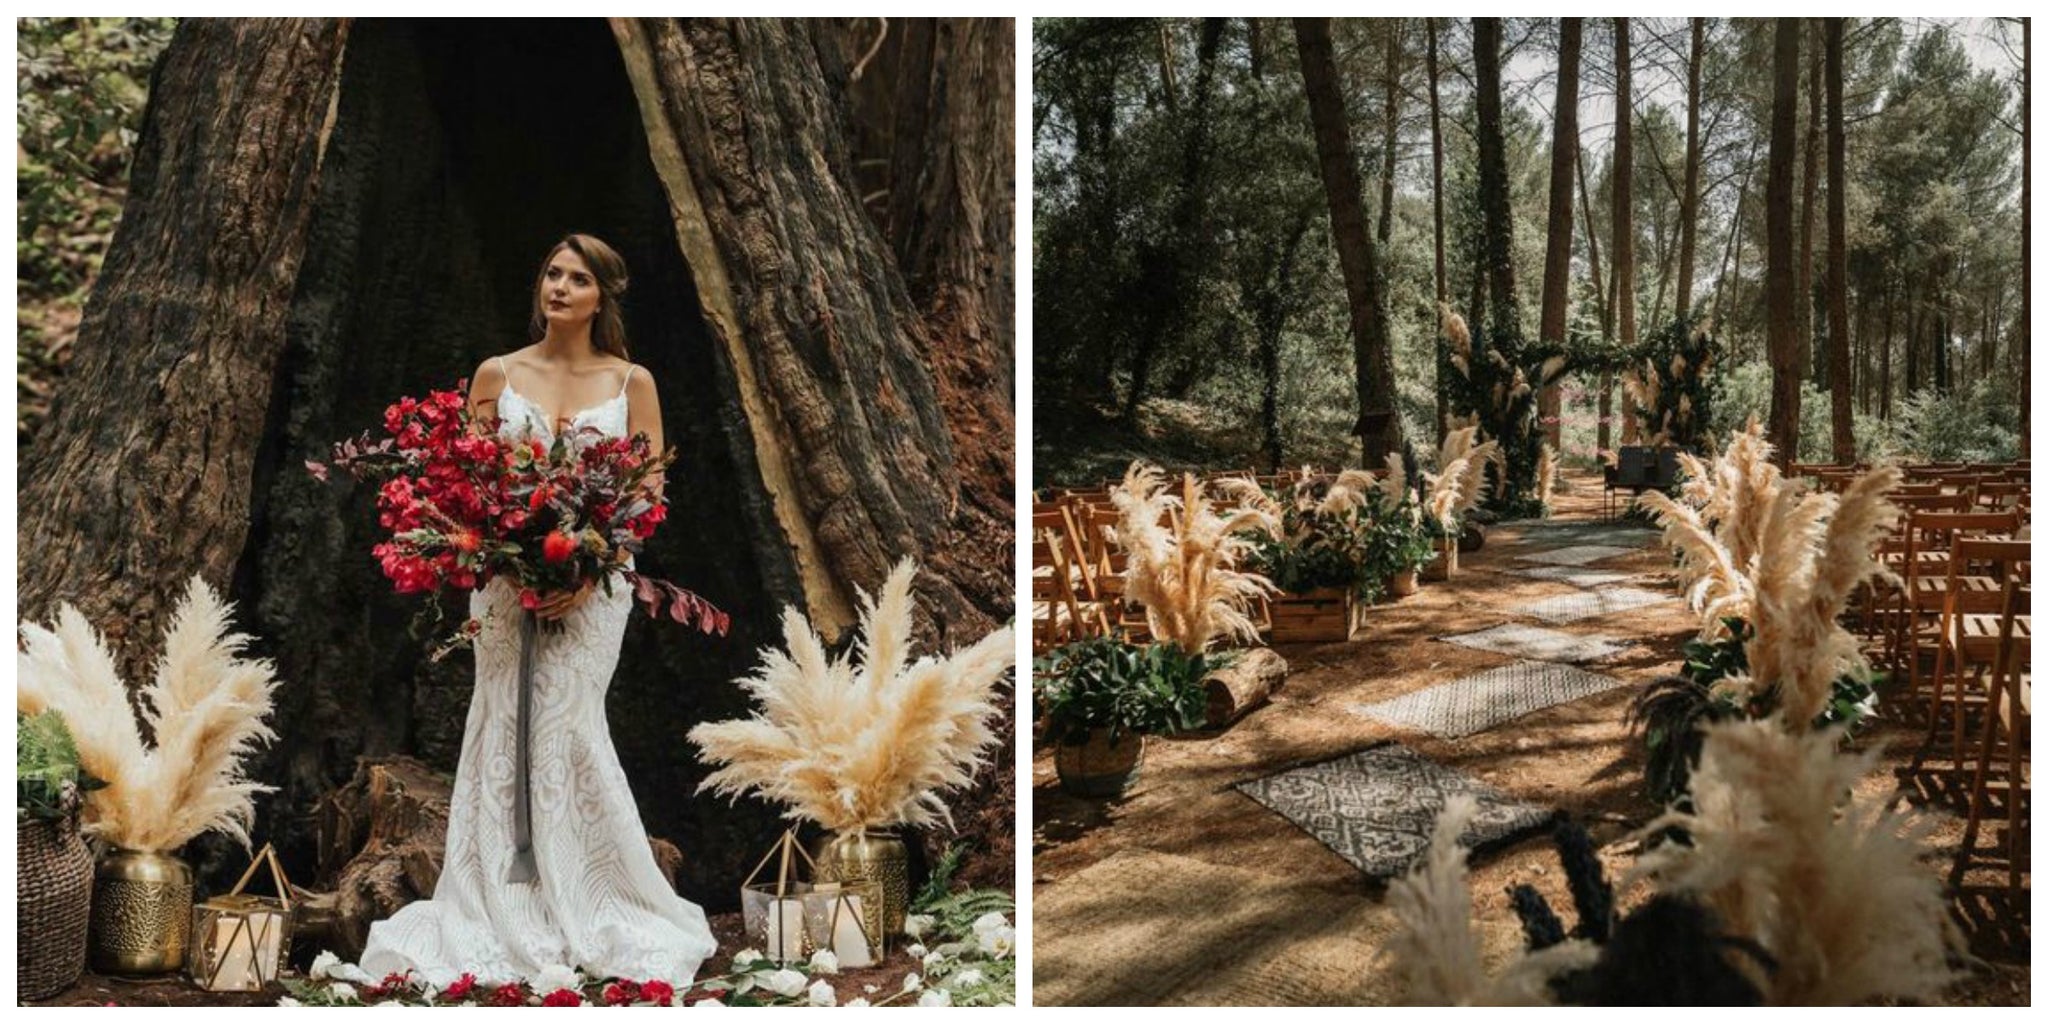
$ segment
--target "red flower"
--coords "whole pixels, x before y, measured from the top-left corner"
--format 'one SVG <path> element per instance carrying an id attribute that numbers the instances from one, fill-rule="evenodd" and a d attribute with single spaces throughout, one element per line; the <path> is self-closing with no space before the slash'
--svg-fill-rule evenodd
<path id="1" fill-rule="evenodd" d="M 538 608 L 540 601 L 538 593 L 530 588 L 521 590 L 520 601 L 522 608 L 528 611 L 532 611 Z"/>
<path id="2" fill-rule="evenodd" d="M 466 529 L 459 529 L 449 534 L 449 540 L 450 546 L 460 553 L 474 553 L 480 549 L 481 543 L 479 536 L 475 531 Z"/>
<path id="3" fill-rule="evenodd" d="M 568 1006 L 580 1006 L 584 1003 L 581 995 L 569 989 L 559 989 L 545 997 L 542 1002 L 543 1006 L 559 1007 Z"/>
<path id="4" fill-rule="evenodd" d="M 509 983 L 494 989 L 488 1000 L 490 1005 L 504 1007 L 525 1005 L 526 994 L 519 983 Z"/>
<path id="5" fill-rule="evenodd" d="M 602 999 L 605 1004 L 611 1006 L 627 1005 L 639 1001 L 642 993 L 641 987 L 631 980 L 621 979 L 606 986 L 602 993 Z"/>
<path id="6" fill-rule="evenodd" d="M 476 987 L 477 983 L 476 977 L 470 973 L 464 973 L 461 977 L 444 989 L 442 993 L 443 998 L 450 1000 L 460 1000 L 469 996 Z"/>
<path id="7" fill-rule="evenodd" d="M 640 1000 L 662 1006 L 671 1006 L 675 991 L 669 983 L 657 979 L 647 981 L 639 987 Z"/>
<path id="8" fill-rule="evenodd" d="M 552 490 L 544 484 L 535 489 L 528 502 L 528 512 L 537 512 L 547 504 L 552 498 Z"/>
<path id="9" fill-rule="evenodd" d="M 560 563 L 571 557 L 578 547 L 576 540 L 559 530 L 549 532 L 543 543 L 543 558 L 550 563 Z"/>

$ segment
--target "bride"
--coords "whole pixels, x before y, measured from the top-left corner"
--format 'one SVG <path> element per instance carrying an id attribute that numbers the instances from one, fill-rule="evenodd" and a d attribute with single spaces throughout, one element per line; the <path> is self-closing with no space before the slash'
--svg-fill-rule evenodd
<path id="1" fill-rule="evenodd" d="M 550 965 L 574 967 L 595 978 L 661 979 L 682 987 L 716 948 L 702 909 L 676 895 L 657 868 L 606 725 L 603 705 L 633 601 L 631 588 L 615 585 L 610 596 L 592 587 L 544 596 L 536 615 L 562 627 L 535 631 L 528 755 L 522 765 L 519 737 L 520 588 L 502 576 L 471 597 L 471 615 L 484 625 L 475 642 L 476 681 L 452 794 L 443 867 L 433 896 L 372 925 L 360 966 L 374 978 L 408 972 L 444 989 L 466 972 L 489 984 L 529 979 Z M 612 438 L 645 432 L 660 453 L 663 441 L 657 390 L 648 372 L 628 361 L 619 302 L 628 282 L 624 262 L 612 248 L 589 235 L 571 234 L 549 252 L 536 283 L 531 328 L 535 344 L 483 362 L 474 375 L 469 399 L 479 425 L 497 418 L 501 437 L 531 436 L 548 443 L 563 432 L 592 426 Z"/>

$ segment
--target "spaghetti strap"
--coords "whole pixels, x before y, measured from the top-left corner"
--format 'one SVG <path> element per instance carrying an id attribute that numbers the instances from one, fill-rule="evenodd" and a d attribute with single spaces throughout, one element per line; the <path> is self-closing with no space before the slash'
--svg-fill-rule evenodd
<path id="1" fill-rule="evenodd" d="M 502 355 L 494 357 L 497 363 L 504 381 L 502 390 L 507 390 L 511 389 L 509 374 L 509 370 Z"/>
<path id="2" fill-rule="evenodd" d="M 615 398 L 624 396 L 632 378 L 635 370 L 637 370 L 637 365 L 631 365 L 622 383 L 619 393 Z"/>

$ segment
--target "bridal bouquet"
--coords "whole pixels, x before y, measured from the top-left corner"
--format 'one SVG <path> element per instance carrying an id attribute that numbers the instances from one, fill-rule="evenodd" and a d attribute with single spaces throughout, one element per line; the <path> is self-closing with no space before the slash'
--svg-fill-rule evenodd
<path id="1" fill-rule="evenodd" d="M 666 518 L 667 502 L 648 482 L 672 461 L 673 453 L 653 454 L 647 435 L 611 439 L 592 427 L 566 433 L 549 447 L 536 440 L 499 438 L 492 422 L 479 431 L 464 397 L 466 380 L 452 391 L 431 391 L 424 400 L 405 396 L 385 410 L 382 439 L 368 434 L 334 445 L 330 463 L 357 479 L 378 481 L 379 524 L 390 536 L 371 550 L 399 594 L 475 591 L 500 575 L 520 584 L 522 607 L 532 611 L 543 592 L 572 590 L 591 583 L 610 593 L 616 576 L 632 587 L 650 614 L 721 635 L 729 629 L 729 617 L 704 599 L 674 584 L 630 571 L 624 564 Z M 471 619 L 441 652 L 471 640 L 481 626 Z M 307 470 L 318 479 L 328 479 L 329 465 L 308 459 Z M 437 626 L 441 609 L 434 602 L 421 615 Z"/>

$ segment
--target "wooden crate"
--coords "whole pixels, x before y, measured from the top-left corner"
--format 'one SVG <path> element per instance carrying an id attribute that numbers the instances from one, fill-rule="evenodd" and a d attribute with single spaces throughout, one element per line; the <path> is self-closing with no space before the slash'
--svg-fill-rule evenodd
<path id="1" fill-rule="evenodd" d="M 1325 588 L 1301 594 L 1284 594 L 1272 599 L 1270 643 L 1339 642 L 1351 640 L 1362 626 L 1363 610 L 1350 589 Z"/>

